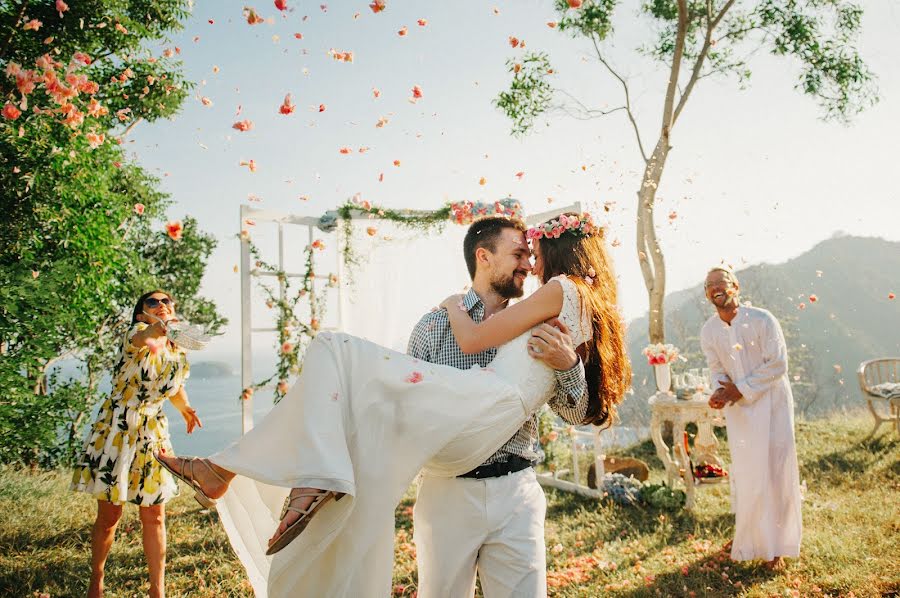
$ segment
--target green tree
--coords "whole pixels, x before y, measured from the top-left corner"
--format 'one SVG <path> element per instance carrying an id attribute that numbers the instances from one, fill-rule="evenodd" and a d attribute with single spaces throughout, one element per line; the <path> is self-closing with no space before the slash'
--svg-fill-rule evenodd
<path id="1" fill-rule="evenodd" d="M 216 332 L 224 323 L 212 303 L 198 296 L 200 280 L 215 241 L 187 217 L 180 237 L 167 235 L 162 226 L 169 197 L 158 189 L 159 181 L 126 158 L 120 141 L 139 122 L 174 116 L 191 87 L 182 77 L 176 49 L 166 47 L 158 57 L 148 49 L 153 41 L 164 43 L 188 13 L 188 0 L 81 0 L 71 3 L 29 1 L 0 3 L 0 176 L 0 336 L 0 385 L 5 390 L 0 402 L 0 461 L 53 462 L 78 438 L 86 414 L 98 399 L 98 382 L 111 365 L 136 298 L 147 289 L 162 287 L 177 295 L 181 315 Z M 52 379 L 53 366 L 63 360 L 80 361 L 82 375 L 74 380 Z"/>
<path id="2" fill-rule="evenodd" d="M 640 10 L 654 25 L 645 29 L 655 37 L 639 50 L 660 64 L 668 71 L 668 81 L 657 103 L 662 115 L 652 145 L 639 123 L 627 80 L 613 66 L 604 43 L 613 33 L 612 21 L 617 0 L 554 0 L 559 16 L 558 31 L 588 41 L 600 67 L 622 90 L 621 104 L 607 110 L 591 109 L 587 104 L 553 87 L 550 81 L 555 72 L 546 53 L 530 52 L 521 60 L 509 60 L 508 65 L 513 77 L 509 90 L 500 93 L 495 103 L 512 120 L 514 136 L 527 133 L 541 115 L 553 107 L 554 93 L 558 91 L 570 101 L 566 111 L 586 119 L 622 114 L 629 119 L 644 168 L 637 195 L 637 254 L 649 300 L 649 341 L 664 342 L 665 263 L 654 221 L 655 199 L 674 139 L 675 128 L 698 82 L 709 77 L 733 77 L 743 85 L 751 75 L 748 59 L 761 50 L 793 59 L 800 71 L 796 87 L 817 101 L 826 118 L 844 122 L 877 100 L 874 78 L 853 45 L 859 33 L 863 11 L 861 5 L 844 0 L 643 0 Z"/>

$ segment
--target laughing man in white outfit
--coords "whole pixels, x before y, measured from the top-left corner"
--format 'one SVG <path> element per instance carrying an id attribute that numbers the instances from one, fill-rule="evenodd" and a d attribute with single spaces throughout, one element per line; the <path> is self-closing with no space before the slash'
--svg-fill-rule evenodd
<path id="1" fill-rule="evenodd" d="M 784 567 L 784 557 L 798 558 L 802 533 L 800 484 L 794 434 L 793 398 L 788 376 L 788 355 L 784 337 L 777 319 L 765 309 L 739 305 L 739 281 L 729 269 L 715 268 L 708 273 L 705 283 L 706 295 L 717 311 L 701 329 L 701 345 L 710 367 L 714 391 L 709 402 L 711 408 L 724 410 L 732 462 L 732 509 L 735 514 L 735 530 L 731 553 L 732 559 L 738 561 L 764 559 L 769 567 L 776 570 Z"/>

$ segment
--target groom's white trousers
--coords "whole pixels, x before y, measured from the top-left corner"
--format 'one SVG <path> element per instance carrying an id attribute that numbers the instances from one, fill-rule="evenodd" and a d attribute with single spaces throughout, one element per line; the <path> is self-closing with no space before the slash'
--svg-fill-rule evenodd
<path id="1" fill-rule="evenodd" d="M 470 598 L 474 595 L 477 571 L 485 598 L 543 598 L 547 595 L 546 576 L 546 551 L 544 537 L 546 499 L 531 467 L 505 476 L 481 479 L 461 478 L 442 478 L 423 475 L 420 479 L 414 513 L 414 537 L 417 553 L 419 598 Z"/>

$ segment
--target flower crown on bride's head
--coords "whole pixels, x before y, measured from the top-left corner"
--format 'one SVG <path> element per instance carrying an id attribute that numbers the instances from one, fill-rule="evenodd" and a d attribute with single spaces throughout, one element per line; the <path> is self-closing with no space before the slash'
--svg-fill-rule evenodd
<path id="1" fill-rule="evenodd" d="M 579 237 L 585 237 L 593 235 L 600 230 L 593 222 L 591 215 L 587 211 L 580 215 L 574 214 L 562 214 L 558 217 L 535 227 L 529 228 L 525 235 L 528 240 L 546 238 L 555 239 L 566 233 L 575 235 Z"/>

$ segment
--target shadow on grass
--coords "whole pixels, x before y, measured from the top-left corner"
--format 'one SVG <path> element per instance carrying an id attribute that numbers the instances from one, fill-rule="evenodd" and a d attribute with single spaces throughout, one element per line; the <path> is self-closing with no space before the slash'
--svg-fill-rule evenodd
<path id="1" fill-rule="evenodd" d="M 691 592 L 698 597 L 726 597 L 742 595 L 747 588 L 755 584 L 764 583 L 783 573 L 770 570 L 760 561 L 738 563 L 730 560 L 730 546 L 724 545 L 718 549 L 679 568 L 675 568 L 655 576 L 653 580 L 640 587 L 620 590 L 616 596 L 635 597 L 654 596 L 658 595 L 669 596 L 675 595 L 688 596 Z"/>
<path id="2" fill-rule="evenodd" d="M 704 512 L 701 517 L 694 511 L 682 509 L 673 511 L 649 507 L 640 503 L 629 506 L 616 504 L 606 499 L 600 504 L 594 499 L 546 488 L 548 496 L 547 520 L 558 520 L 565 517 L 575 517 L 584 512 L 593 513 L 599 509 L 610 510 L 611 524 L 597 527 L 599 533 L 590 539 L 606 542 L 632 536 L 643 536 L 657 534 L 660 516 L 665 516 L 671 526 L 664 536 L 668 543 L 676 543 L 687 540 L 696 535 L 698 529 L 716 529 L 725 530 L 727 535 L 731 535 L 733 528 L 733 515 L 726 511 L 713 515 Z"/>
<path id="3" fill-rule="evenodd" d="M 832 478 L 832 485 L 845 485 L 847 477 L 867 477 L 877 470 L 876 464 L 900 445 L 900 440 L 895 437 L 882 436 L 875 438 L 868 442 L 860 441 L 844 449 L 823 454 L 815 459 L 805 461 L 801 467 L 801 478 L 808 477 L 815 477 L 821 481 L 828 480 L 829 475 L 839 474 Z M 900 464 L 896 461 L 888 467 L 895 474 L 900 473 Z"/>

